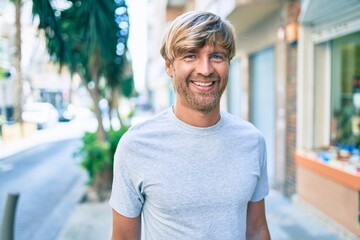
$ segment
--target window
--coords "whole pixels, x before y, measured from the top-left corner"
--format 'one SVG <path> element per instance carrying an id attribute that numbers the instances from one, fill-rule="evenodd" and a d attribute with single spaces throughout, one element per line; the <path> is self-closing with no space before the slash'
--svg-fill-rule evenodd
<path id="1" fill-rule="evenodd" d="M 352 34 L 332 40 L 330 43 L 331 49 L 331 124 L 330 139 L 332 144 L 342 146 L 360 146 L 360 31 Z"/>

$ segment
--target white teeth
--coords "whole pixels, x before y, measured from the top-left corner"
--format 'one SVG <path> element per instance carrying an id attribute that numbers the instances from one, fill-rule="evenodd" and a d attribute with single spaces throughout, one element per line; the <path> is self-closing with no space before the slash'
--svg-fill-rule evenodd
<path id="1" fill-rule="evenodd" d="M 196 83 L 196 85 L 205 87 L 210 86 L 214 83 L 213 82 L 209 82 L 205 83 L 201 82 L 194 82 L 195 85 Z"/>

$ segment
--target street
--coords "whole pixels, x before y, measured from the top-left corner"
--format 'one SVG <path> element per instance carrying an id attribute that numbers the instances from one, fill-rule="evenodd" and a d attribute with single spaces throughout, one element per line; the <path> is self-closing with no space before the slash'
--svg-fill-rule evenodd
<path id="1" fill-rule="evenodd" d="M 94 131 L 96 126 L 93 118 L 86 116 L 79 116 L 71 122 L 57 125 L 52 128 L 39 131 L 31 137 L 9 144 L 0 145 L 0 212 L 2 216 L 6 196 L 7 192 L 16 192 L 20 193 L 16 215 L 15 240 L 49 240 L 62 239 L 66 240 L 99 239 L 106 239 L 110 232 L 111 226 L 111 210 L 107 202 L 87 203 L 78 204 L 86 187 L 86 175 L 79 165 L 79 160 L 72 157 L 73 153 L 81 144 L 80 138 L 85 131 Z M 270 231 L 273 239 L 316 239 L 339 240 L 335 235 L 291 204 L 291 202 L 276 191 L 272 191 L 266 202 L 267 217 Z"/>
<path id="2" fill-rule="evenodd" d="M 22 240 L 32 239 L 41 240 L 55 239 L 67 218 L 81 198 L 86 186 L 86 175 L 79 165 L 80 160 L 73 157 L 73 154 L 81 144 L 80 139 L 68 139 L 68 140 L 46 143 L 0 160 L 0 211 L 2 214 L 7 193 L 19 193 L 20 195 L 17 206 L 15 222 L 15 239 Z"/>

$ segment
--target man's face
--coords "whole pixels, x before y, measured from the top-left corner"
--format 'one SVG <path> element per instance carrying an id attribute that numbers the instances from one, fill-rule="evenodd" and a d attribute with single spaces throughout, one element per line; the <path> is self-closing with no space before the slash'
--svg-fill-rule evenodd
<path id="1" fill-rule="evenodd" d="M 229 64 L 225 49 L 220 46 L 213 47 L 206 44 L 203 48 L 186 52 L 176 57 L 171 64 L 170 61 L 166 61 L 166 69 L 169 75 L 173 77 L 173 84 L 177 95 L 176 99 L 178 105 L 202 112 L 208 113 L 216 108 L 218 109 L 221 96 L 224 91 L 225 90 L 228 78 Z"/>

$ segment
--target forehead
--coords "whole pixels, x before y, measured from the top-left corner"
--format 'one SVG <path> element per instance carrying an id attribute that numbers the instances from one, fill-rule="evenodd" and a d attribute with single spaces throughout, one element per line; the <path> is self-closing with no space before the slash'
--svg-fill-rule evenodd
<path id="1" fill-rule="evenodd" d="M 204 46 L 196 47 L 198 46 L 187 46 L 181 49 L 177 54 L 177 55 L 181 55 L 185 53 L 190 53 L 188 52 L 195 53 L 204 52 L 211 53 L 215 52 L 226 53 L 226 50 L 221 44 L 217 43 L 215 45 L 206 43 Z"/>

